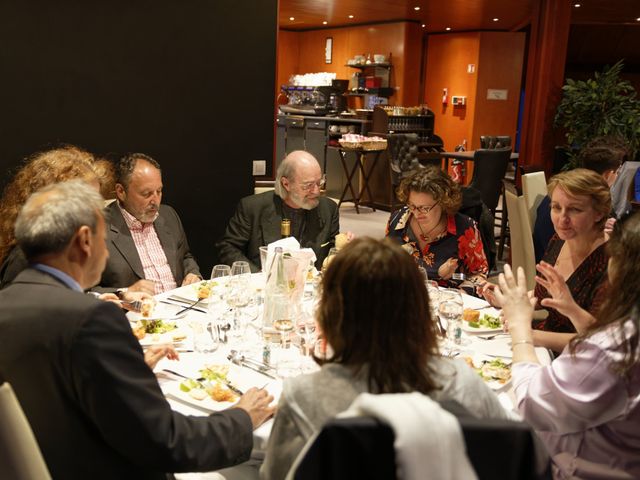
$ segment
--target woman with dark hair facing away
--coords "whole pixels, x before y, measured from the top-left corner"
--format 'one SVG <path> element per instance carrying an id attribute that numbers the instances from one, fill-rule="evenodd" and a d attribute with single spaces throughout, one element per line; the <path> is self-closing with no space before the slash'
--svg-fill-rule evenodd
<path id="1" fill-rule="evenodd" d="M 270 479 L 284 478 L 305 443 L 331 418 L 348 408 L 359 393 L 401 393 L 418 391 L 437 401 L 455 400 L 480 418 L 510 418 L 494 394 L 465 362 L 442 357 L 438 350 L 436 327 L 430 316 L 426 286 L 413 260 L 398 246 L 387 239 L 381 241 L 364 237 L 352 241 L 334 257 L 322 279 L 322 291 L 317 313 L 318 326 L 328 345 L 326 359 L 315 359 L 321 366 L 320 371 L 285 380 L 261 475 Z"/>
<path id="2" fill-rule="evenodd" d="M 479 231 L 474 220 L 458 212 L 462 203 L 461 187 L 439 168 L 432 166 L 427 167 L 416 171 L 401 182 L 397 194 L 400 201 L 406 202 L 405 206 L 391 214 L 386 230 L 386 235 L 410 253 L 418 264 L 426 269 L 429 279 L 436 280 L 443 286 L 454 287 L 461 286 L 470 293 L 475 293 L 475 287 L 485 283 L 488 270 L 488 265 Z M 463 282 L 453 279 L 453 273 L 461 273 L 465 276 Z"/>
<path id="3" fill-rule="evenodd" d="M 602 308 L 584 332 L 577 335 L 551 365 L 541 367 L 534 352 L 531 324 L 533 306 L 527 294 L 524 272 L 518 268 L 517 280 L 507 265 L 500 279 L 496 296 L 503 306 L 504 315 L 509 323 L 513 352 L 513 380 L 518 409 L 525 419 L 538 433 L 550 453 L 554 478 L 609 479 L 640 479 L 640 351 L 638 347 L 640 335 L 640 277 L 637 272 L 640 261 L 640 213 L 624 220 L 616 222 L 607 247 L 610 254 L 608 274 L 611 287 Z M 558 269 L 543 263 L 539 269 L 548 290 L 553 293 L 553 302 L 556 309 L 571 318 L 591 316 L 573 301 L 568 287 Z"/>

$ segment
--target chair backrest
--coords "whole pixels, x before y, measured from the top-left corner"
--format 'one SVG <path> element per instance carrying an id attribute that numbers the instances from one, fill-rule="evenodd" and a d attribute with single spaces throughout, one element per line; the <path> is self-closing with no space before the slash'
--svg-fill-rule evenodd
<path id="1" fill-rule="evenodd" d="M 525 174 L 521 176 L 522 186 L 522 190 L 529 216 L 529 221 L 532 232 L 534 227 L 536 219 L 538 206 L 547 195 L 548 193 L 545 173 L 542 171 Z"/>
<path id="2" fill-rule="evenodd" d="M 333 418 L 324 427 L 288 475 L 286 479 L 307 480 L 331 479 L 336 480 L 350 480 L 356 478 L 392 480 L 396 478 L 396 468 L 394 444 L 395 436 L 391 426 L 372 417 Z M 477 419 L 453 401 L 441 406 L 456 416 L 462 429 L 468 457 L 479 479 L 532 480 L 537 478 L 533 434 L 530 427 L 524 423 L 504 420 Z M 496 461 L 495 452 L 510 452 Z M 435 431 L 424 433 L 435 435 Z"/>
<path id="3" fill-rule="evenodd" d="M 513 188 L 505 182 L 505 198 L 507 207 L 510 237 L 511 268 L 515 271 L 519 266 L 524 269 L 527 282 L 527 287 L 530 291 L 535 285 L 535 257 L 531 226 L 529 220 L 526 203 L 523 196 L 517 196 Z"/>
<path id="4" fill-rule="evenodd" d="M 500 197 L 502 180 L 504 177 L 510 160 L 511 152 L 509 147 L 504 149 L 479 149 L 475 151 L 474 158 L 474 167 L 472 180 L 470 186 L 480 191 L 482 196 L 483 201 L 494 215 Z"/>
<path id="5" fill-rule="evenodd" d="M 496 149 L 510 147 L 511 145 L 511 137 L 506 135 L 500 136 L 496 136 L 482 135 L 480 138 L 480 144 L 482 149 Z"/>
<path id="6" fill-rule="evenodd" d="M 398 185 L 404 176 L 421 166 L 418 160 L 418 135 L 414 133 L 408 134 L 391 134 L 387 135 L 389 160 L 391 168 L 392 180 L 392 185 Z"/>
<path id="7" fill-rule="evenodd" d="M 15 480 L 38 480 L 51 478 L 43 457 L 30 426 L 22 409 L 19 404 L 14 392 L 9 383 L 5 382 L 0 385 L 0 453 L 0 477 Z"/>

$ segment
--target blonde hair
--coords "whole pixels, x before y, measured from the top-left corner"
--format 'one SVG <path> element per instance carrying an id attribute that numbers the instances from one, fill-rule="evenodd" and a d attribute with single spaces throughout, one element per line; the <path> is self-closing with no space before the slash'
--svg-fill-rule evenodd
<path id="1" fill-rule="evenodd" d="M 601 220 L 596 223 L 596 226 L 603 229 L 611 210 L 612 201 L 609 186 L 602 176 L 591 170 L 580 168 L 558 174 L 551 178 L 548 185 L 548 193 L 550 198 L 556 188 L 561 188 L 563 191 L 572 196 L 586 196 L 590 197 L 593 209 L 602 216 Z"/>

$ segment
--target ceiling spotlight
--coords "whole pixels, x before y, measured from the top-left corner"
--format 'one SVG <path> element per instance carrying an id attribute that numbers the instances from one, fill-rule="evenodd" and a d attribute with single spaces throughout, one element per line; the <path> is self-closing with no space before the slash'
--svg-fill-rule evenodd
<path id="1" fill-rule="evenodd" d="M 498 22 L 499 20 L 499 18 L 493 18 L 493 20 L 492 18 L 493 22 Z"/>
<path id="2" fill-rule="evenodd" d="M 636 21 L 640 22 L 640 17 L 638 17 L 637 19 L 636 17 Z"/>
<path id="3" fill-rule="evenodd" d="M 446 27 L 445 29 L 446 31 L 450 31 L 451 29 L 451 27 Z"/>
<path id="4" fill-rule="evenodd" d="M 422 8 L 418 6 L 414 7 L 415 12 L 416 11 L 418 11 Z"/>
<path id="5" fill-rule="evenodd" d="M 426 27 L 426 24 L 422 24 L 421 27 L 424 28 Z"/>
<path id="6" fill-rule="evenodd" d="M 354 17 L 354 15 L 348 15 L 349 20 L 350 19 L 353 19 Z"/>
<path id="7" fill-rule="evenodd" d="M 323 25 L 327 25 L 329 23 L 327 21 L 323 21 L 322 23 Z"/>
<path id="8" fill-rule="evenodd" d="M 573 5 L 575 8 L 580 8 L 581 6 L 581 4 L 579 3 L 577 3 Z"/>
<path id="9" fill-rule="evenodd" d="M 295 19 L 295 17 L 289 17 L 290 22 L 291 21 L 294 21 Z"/>

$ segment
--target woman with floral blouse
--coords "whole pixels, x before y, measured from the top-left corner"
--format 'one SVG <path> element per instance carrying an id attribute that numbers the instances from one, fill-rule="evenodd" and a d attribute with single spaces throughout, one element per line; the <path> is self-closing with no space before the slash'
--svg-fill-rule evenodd
<path id="1" fill-rule="evenodd" d="M 484 284 L 488 270 L 488 265 L 479 231 L 474 220 L 458 212 L 462 202 L 462 197 L 459 185 L 440 169 L 434 166 L 429 166 L 413 173 L 402 181 L 397 192 L 400 201 L 406 202 L 405 206 L 391 214 L 386 231 L 386 235 L 397 242 L 413 256 L 418 265 L 426 269 L 429 279 L 438 281 L 440 285 L 452 287 L 462 287 L 470 293 L 475 293 L 475 287 Z M 453 279 L 453 273 L 464 273 L 464 280 Z"/>

